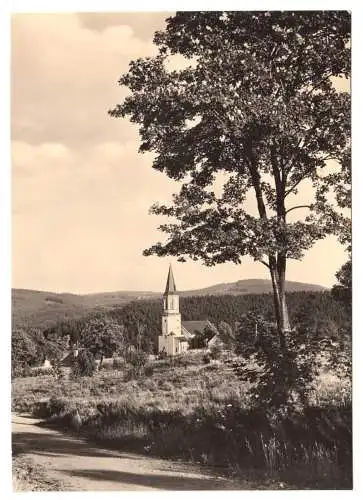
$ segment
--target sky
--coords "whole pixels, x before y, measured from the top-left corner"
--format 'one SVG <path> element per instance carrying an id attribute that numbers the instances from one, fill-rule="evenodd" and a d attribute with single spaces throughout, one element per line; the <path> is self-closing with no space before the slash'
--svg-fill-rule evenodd
<path id="1" fill-rule="evenodd" d="M 117 85 L 118 78 L 127 70 L 130 59 L 156 55 L 156 49 L 152 42 L 154 31 L 163 28 L 168 13 L 96 13 L 13 14 L 11 25 L 11 65 L 12 243 L 12 287 L 62 292 L 85 293 L 124 290 L 164 290 L 169 261 L 173 263 L 176 285 L 180 290 L 198 288 L 219 283 L 251 278 L 269 278 L 267 269 L 246 256 L 240 265 L 224 264 L 210 268 L 194 262 L 178 263 L 174 258 L 144 257 L 141 251 L 164 237 L 157 229 L 162 219 L 149 214 L 149 207 L 156 201 L 168 201 L 179 188 L 178 184 L 151 168 L 152 156 L 138 153 L 139 142 L 137 126 L 124 119 L 113 119 L 106 113 L 124 98 L 126 90 Z M 330 237 L 315 244 L 302 261 L 288 261 L 287 276 L 289 280 L 315 283 L 330 287 L 335 281 L 335 273 L 347 259 L 347 254 L 335 238 Z M 303 186 L 296 201 L 302 202 L 309 197 L 309 186 Z M 253 209 L 254 199 L 247 200 Z"/>

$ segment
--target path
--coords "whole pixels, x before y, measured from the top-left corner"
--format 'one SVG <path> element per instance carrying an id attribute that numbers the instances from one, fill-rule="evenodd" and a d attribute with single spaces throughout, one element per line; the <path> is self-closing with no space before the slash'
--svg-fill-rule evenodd
<path id="1" fill-rule="evenodd" d="M 32 459 L 35 463 L 45 468 L 50 478 L 62 482 L 65 486 L 65 491 L 92 491 L 101 490 L 105 491 L 134 490 L 212 490 L 251 489 L 251 485 L 247 483 L 241 484 L 225 478 L 220 477 L 206 469 L 188 464 L 129 453 L 103 449 L 91 444 L 80 438 L 65 435 L 53 429 L 37 426 L 40 421 L 26 416 L 12 415 L 12 426 L 13 454 L 25 456 Z"/>

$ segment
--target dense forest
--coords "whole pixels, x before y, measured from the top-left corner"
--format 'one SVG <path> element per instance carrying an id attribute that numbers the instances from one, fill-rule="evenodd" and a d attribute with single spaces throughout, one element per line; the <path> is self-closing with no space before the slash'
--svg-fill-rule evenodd
<path id="1" fill-rule="evenodd" d="M 45 337 L 52 339 L 69 336 L 73 342 L 79 340 L 81 331 L 90 319 L 101 314 L 123 326 L 123 334 L 128 342 L 133 345 L 140 341 L 142 348 L 148 352 L 154 352 L 157 344 L 157 338 L 160 333 L 161 323 L 162 303 L 160 298 L 156 300 L 139 300 L 131 302 L 120 308 L 104 313 L 96 313 L 86 316 L 80 320 L 64 321 L 49 329 L 44 332 Z M 228 323 L 233 328 L 245 314 L 252 313 L 263 318 L 268 321 L 273 321 L 273 298 L 271 294 L 256 295 L 233 295 L 180 297 L 180 309 L 183 321 L 207 319 L 218 327 L 221 322 Z M 349 330 L 350 324 L 350 316 L 348 311 L 338 302 L 333 298 L 330 292 L 292 292 L 287 296 L 292 325 L 299 325 L 304 324 L 315 330 L 318 329 L 322 334 L 332 336 L 339 335 L 340 332 Z"/>

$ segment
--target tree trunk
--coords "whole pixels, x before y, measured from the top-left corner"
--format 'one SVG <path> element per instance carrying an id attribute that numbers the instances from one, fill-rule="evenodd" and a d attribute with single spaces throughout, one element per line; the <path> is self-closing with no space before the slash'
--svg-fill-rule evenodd
<path id="1" fill-rule="evenodd" d="M 269 261 L 269 265 L 272 284 L 274 301 L 274 305 L 277 328 L 281 348 L 284 352 L 286 349 L 286 341 L 285 336 L 286 332 L 290 330 L 290 325 L 286 301 L 285 281 L 286 267 L 286 258 L 283 256 L 278 256 L 277 263 L 274 256 L 270 256 Z"/>
<path id="2" fill-rule="evenodd" d="M 280 294 L 281 313 L 281 317 L 282 327 L 284 332 L 290 331 L 290 324 L 287 306 L 286 299 L 286 254 L 279 254 L 277 258 L 278 287 Z"/>
<path id="3" fill-rule="evenodd" d="M 286 350 L 285 332 L 290 330 L 290 326 L 287 308 L 285 292 L 286 258 L 286 253 L 279 253 L 277 256 L 273 254 L 269 255 L 269 260 L 268 265 L 270 272 L 272 282 L 276 322 L 280 345 L 282 351 Z M 280 173 L 277 162 L 277 155 L 276 148 L 272 147 L 271 157 L 276 188 L 276 194 L 277 198 L 276 203 L 277 214 L 279 221 L 285 224 L 286 222 L 285 218 L 286 212 L 284 204 L 285 197 L 286 175 L 282 168 Z M 263 192 L 261 186 L 261 178 L 258 169 L 255 154 L 251 146 L 249 153 L 250 162 L 248 164 L 251 177 L 256 196 L 258 211 L 261 219 L 267 219 L 266 209 L 263 198 Z"/>
<path id="4" fill-rule="evenodd" d="M 276 322 L 278 335 L 279 336 L 280 346 L 283 351 L 286 347 L 285 337 L 282 320 L 283 317 L 280 297 L 280 293 L 278 284 L 277 273 L 276 269 L 270 269 L 273 291 L 274 305 Z"/>
<path id="5" fill-rule="evenodd" d="M 286 301 L 286 292 L 285 288 L 286 278 L 286 250 L 278 252 L 276 257 L 273 257 L 273 261 L 276 266 L 276 274 L 273 279 L 275 281 L 274 294 L 276 295 L 275 302 L 275 309 L 277 310 L 276 315 L 279 319 L 278 325 L 281 347 L 285 348 L 285 332 L 290 331 L 290 325 Z M 285 206 L 286 188 L 286 172 L 283 164 L 279 164 L 278 151 L 278 147 L 274 144 L 271 149 L 271 160 L 276 190 L 276 209 L 278 222 L 286 228 L 286 210 Z M 281 243 L 286 244 L 284 236 Z M 282 344 L 280 339 L 283 339 Z"/>

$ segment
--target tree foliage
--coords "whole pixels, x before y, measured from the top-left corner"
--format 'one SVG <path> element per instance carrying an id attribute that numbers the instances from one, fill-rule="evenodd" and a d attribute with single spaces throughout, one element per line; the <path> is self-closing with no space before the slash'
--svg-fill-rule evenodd
<path id="1" fill-rule="evenodd" d="M 234 370 L 241 380 L 249 383 L 248 393 L 255 406 L 261 408 L 268 414 L 275 416 L 279 413 L 284 415 L 294 410 L 300 410 L 308 406 L 308 397 L 316 378 L 323 366 L 333 368 L 335 374 L 344 378 L 351 375 L 351 366 L 350 351 L 327 336 L 318 336 L 307 328 L 300 326 L 286 336 L 287 348 L 286 352 L 282 353 L 276 344 L 276 336 L 272 331 L 275 327 L 265 322 L 259 322 L 259 328 L 260 334 L 257 342 L 240 344 L 238 351 L 242 356 L 239 361 L 234 363 Z"/>
<path id="2" fill-rule="evenodd" d="M 349 311 L 351 310 L 352 298 L 352 259 L 350 258 L 341 268 L 336 274 L 338 284 L 334 285 L 332 289 L 332 293 L 334 298 L 339 301 L 345 304 Z"/>
<path id="3" fill-rule="evenodd" d="M 37 352 L 36 345 L 30 335 L 23 329 L 15 329 L 12 331 L 11 344 L 11 362 L 12 376 L 17 375 L 18 371 L 26 367 L 34 365 L 38 361 L 39 357 Z"/>
<path id="4" fill-rule="evenodd" d="M 90 350 L 86 349 L 82 349 L 79 353 L 73 360 L 71 368 L 71 374 L 72 378 L 85 377 L 91 377 L 95 372 L 97 367 L 94 356 Z"/>
<path id="5" fill-rule="evenodd" d="M 105 316 L 98 318 L 94 318 L 87 322 L 80 334 L 80 341 L 81 345 L 94 355 L 101 355 L 101 361 L 103 357 L 110 357 L 115 353 L 119 353 L 123 350 L 125 345 L 123 329 L 121 325 L 110 318 Z"/>
<path id="6" fill-rule="evenodd" d="M 149 151 L 157 153 L 152 167 L 183 183 L 179 193 L 174 195 L 172 205 L 154 204 L 152 213 L 172 218 L 172 222 L 159 227 L 169 238 L 150 247 L 144 254 L 173 255 L 183 261 L 188 257 L 212 265 L 231 261 L 240 264 L 242 256 L 249 255 L 268 266 L 274 288 L 275 312 L 279 333 L 289 328 L 285 297 L 286 258 L 299 259 L 315 242 L 329 234 L 338 234 L 343 241 L 347 222 L 340 207 L 346 206 L 350 188 L 350 94 L 336 91 L 333 78 L 350 76 L 350 15 L 346 12 L 321 11 L 279 12 L 180 12 L 168 19 L 165 31 L 156 33 L 154 40 L 159 49 L 157 57 L 133 60 L 128 72 L 121 77 L 119 83 L 128 87 L 132 93 L 109 113 L 115 117 L 130 117 L 131 121 L 140 124 L 141 152 Z M 303 181 L 310 184 L 314 196 L 306 206 L 294 205 L 293 199 Z M 168 70 L 167 59 L 176 54 L 184 56 L 192 64 L 181 70 Z M 290 219 L 291 211 L 306 208 L 306 216 L 297 221 Z M 257 213 L 247 206 L 246 199 L 250 192 L 254 193 Z M 330 160 L 336 165 L 333 171 L 326 166 Z M 336 203 L 330 201 L 329 194 L 335 194 Z"/>
<path id="7" fill-rule="evenodd" d="M 14 328 L 12 332 L 11 345 L 12 375 L 20 374 L 25 369 L 42 363 L 45 359 L 49 359 L 51 361 L 59 359 L 64 352 L 65 342 L 63 338 L 57 337 L 44 338 L 45 337 L 42 331 L 35 328 Z"/>

